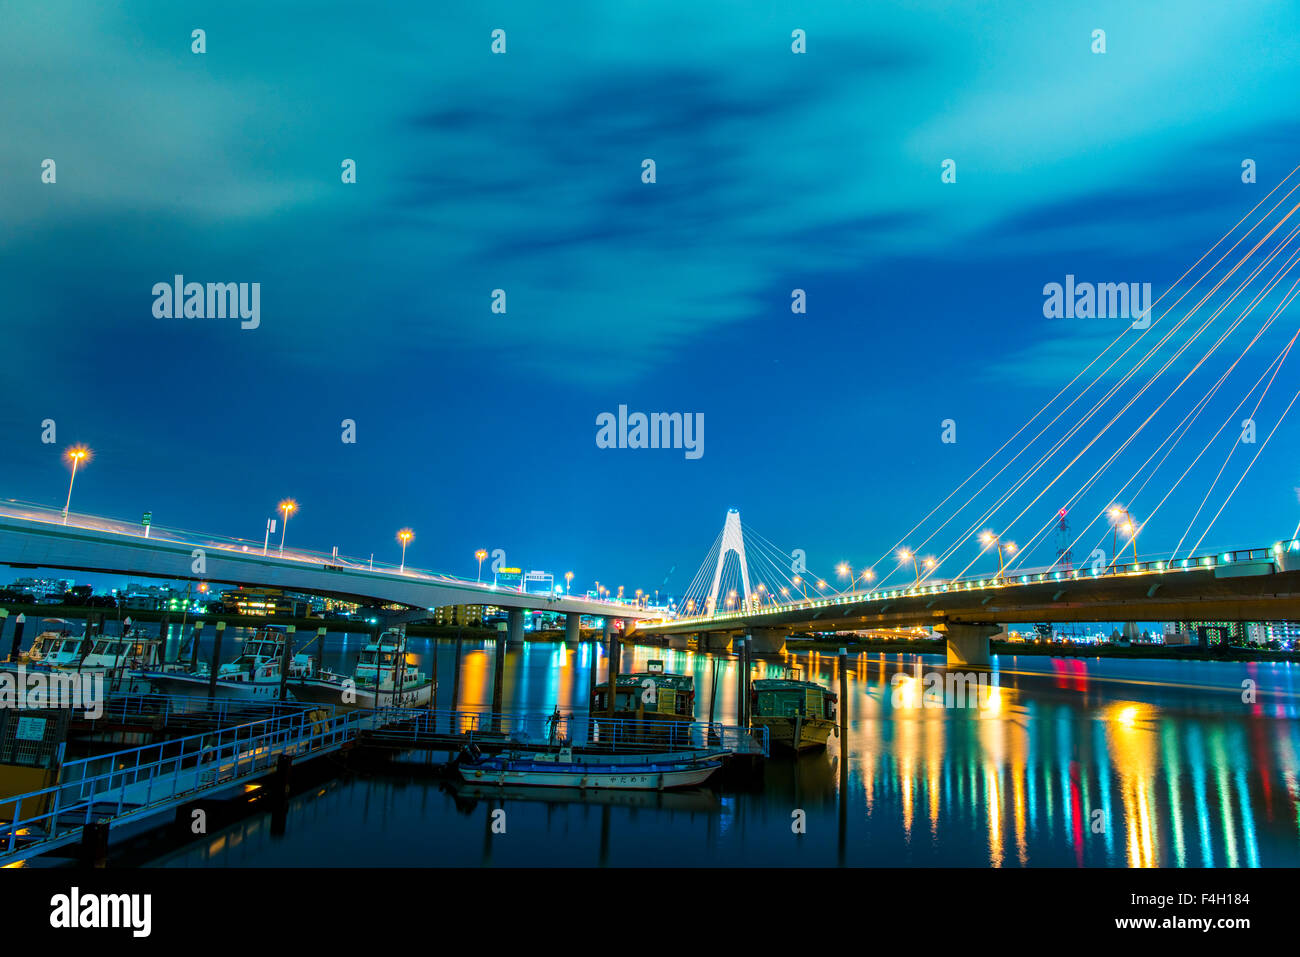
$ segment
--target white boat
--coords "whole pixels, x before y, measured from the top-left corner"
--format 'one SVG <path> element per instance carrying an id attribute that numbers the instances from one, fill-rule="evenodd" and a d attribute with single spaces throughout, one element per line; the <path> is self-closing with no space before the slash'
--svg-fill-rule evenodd
<path id="1" fill-rule="evenodd" d="M 717 756 L 680 762 L 652 762 L 639 755 L 640 760 L 598 763 L 594 760 L 575 761 L 571 748 L 565 748 L 556 753 L 506 754 L 490 757 L 477 753 L 476 749 L 466 748 L 457 757 L 456 770 L 466 783 L 487 785 L 574 788 L 585 790 L 608 789 L 644 790 L 662 790 L 700 785 L 723 765 Z"/>
<path id="2" fill-rule="evenodd" d="M 132 693 L 149 691 L 149 685 L 136 675 L 142 670 L 157 667 L 160 659 L 160 641 L 133 630 L 129 617 L 123 624 L 124 633 L 120 636 L 72 634 L 65 619 L 43 619 L 43 629 L 35 638 L 32 646 L 20 661 L 29 668 L 67 673 L 103 675 L 105 683 L 113 691 Z"/>
<path id="3" fill-rule="evenodd" d="M 400 629 L 387 629 L 361 651 L 352 676 L 326 670 L 291 678 L 290 688 L 295 699 L 334 705 L 341 710 L 384 708 L 420 708 L 428 706 L 435 688 L 429 677 L 408 664 L 405 633 Z"/>
<path id="4" fill-rule="evenodd" d="M 288 634 L 279 628 L 271 627 L 257 632 L 253 637 L 246 640 L 240 655 L 232 661 L 219 665 L 215 686 L 216 697 L 224 698 L 278 699 L 280 695 L 282 657 Z M 210 666 L 205 663 L 196 672 L 151 670 L 141 673 L 140 677 L 149 682 L 155 692 L 167 694 L 204 695 L 212 687 Z M 289 680 L 309 676 L 313 667 L 310 656 L 298 654 L 290 660 Z"/>

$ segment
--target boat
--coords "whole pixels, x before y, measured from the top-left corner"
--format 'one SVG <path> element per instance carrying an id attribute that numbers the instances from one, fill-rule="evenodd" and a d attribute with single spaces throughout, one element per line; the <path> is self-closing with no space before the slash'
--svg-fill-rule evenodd
<path id="1" fill-rule="evenodd" d="M 836 715 L 837 695 L 815 682 L 786 678 L 755 679 L 751 684 L 751 721 L 754 726 L 767 727 L 772 744 L 797 752 L 825 747 L 830 734 L 836 729 Z"/>
<path id="2" fill-rule="evenodd" d="M 129 693 L 149 691 L 149 685 L 136 676 L 139 671 L 159 665 L 161 640 L 148 637 L 132 627 L 129 617 L 124 623 L 122 636 L 73 634 L 65 619 L 43 619 L 42 629 L 18 663 L 38 671 L 101 675 L 112 690 Z M 7 669 L 12 670 L 17 664 L 8 664 Z"/>
<path id="3" fill-rule="evenodd" d="M 341 710 L 382 708 L 386 707 L 407 708 L 428 707 L 436 686 L 428 676 L 407 664 L 406 636 L 401 629 L 387 629 L 361 651 L 352 675 L 341 674 L 323 669 L 314 673 L 302 674 L 290 681 L 290 689 L 296 699 L 334 705 Z"/>
<path id="4" fill-rule="evenodd" d="M 454 769 L 466 783 L 499 786 L 573 788 L 581 790 L 663 790 L 695 786 L 703 783 L 722 766 L 721 757 L 713 756 L 693 760 L 670 762 L 647 761 L 644 756 L 614 763 L 591 760 L 575 761 L 572 748 L 563 748 L 553 753 L 504 753 L 493 756 L 483 755 L 474 745 L 467 745 L 457 756 Z"/>
<path id="5" fill-rule="evenodd" d="M 280 695 L 282 658 L 289 635 L 281 627 L 273 626 L 257 631 L 253 637 L 245 640 L 241 654 L 231 662 L 220 664 L 216 675 L 215 695 L 222 698 L 278 699 Z M 210 665 L 202 663 L 196 672 L 147 670 L 140 673 L 140 677 L 149 682 L 156 693 L 200 695 L 206 694 L 212 686 Z M 288 676 L 290 680 L 310 675 L 314 666 L 309 656 L 298 653 L 291 659 Z"/>
<path id="6" fill-rule="evenodd" d="M 649 661 L 647 671 L 618 674 L 613 718 L 643 722 L 690 722 L 694 720 L 695 693 L 693 676 L 664 673 L 662 661 Z M 607 681 L 594 686 L 590 708 L 595 717 L 609 714 L 608 685 Z"/>

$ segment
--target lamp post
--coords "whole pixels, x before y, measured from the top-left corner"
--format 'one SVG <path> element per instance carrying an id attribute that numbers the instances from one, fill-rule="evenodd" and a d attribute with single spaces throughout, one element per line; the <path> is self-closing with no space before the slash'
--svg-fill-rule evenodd
<path id="1" fill-rule="evenodd" d="M 571 594 L 571 582 L 574 576 L 574 573 L 570 571 L 565 573 L 566 589 L 566 594 Z"/>
<path id="2" fill-rule="evenodd" d="M 1109 514 L 1112 520 L 1112 548 L 1113 556 L 1112 567 L 1118 563 L 1119 555 L 1117 549 L 1117 531 L 1123 531 L 1129 536 L 1133 544 L 1134 563 L 1138 562 L 1137 545 L 1138 527 L 1126 507 L 1114 505 L 1109 510 Z"/>
<path id="3" fill-rule="evenodd" d="M 65 456 L 72 464 L 72 469 L 67 498 L 62 517 L 64 526 L 68 521 L 71 495 L 78 467 L 81 463 L 90 460 L 90 450 L 84 446 L 78 445 L 66 449 Z"/>
<path id="4" fill-rule="evenodd" d="M 295 513 L 298 508 L 296 501 L 289 499 L 285 499 L 279 503 L 278 509 L 283 515 L 283 523 L 281 529 L 282 535 L 279 550 L 279 554 L 282 558 L 288 521 L 291 515 Z"/>
<path id="5" fill-rule="evenodd" d="M 980 535 L 980 540 L 985 546 L 996 545 L 999 559 L 999 568 L 998 579 L 1004 579 L 1005 575 L 1004 552 L 1009 555 L 1015 555 L 1017 548 L 1014 542 L 1003 542 L 999 536 L 990 531 L 986 531 Z"/>
<path id="6" fill-rule="evenodd" d="M 846 588 L 851 592 L 856 582 L 856 577 L 853 572 L 852 566 L 845 562 L 841 562 L 837 567 L 837 573 L 842 576 L 847 576 L 849 580 Z"/>
<path id="7" fill-rule="evenodd" d="M 482 564 L 488 553 L 485 549 L 479 549 L 475 551 L 475 556 L 478 562 L 478 566 L 477 581 L 481 583 L 481 570 Z"/>
<path id="8" fill-rule="evenodd" d="M 397 540 L 401 543 L 402 551 L 401 565 L 399 567 L 399 573 L 404 573 L 405 552 L 408 544 L 414 538 L 413 531 L 409 528 L 403 528 L 397 532 Z"/>

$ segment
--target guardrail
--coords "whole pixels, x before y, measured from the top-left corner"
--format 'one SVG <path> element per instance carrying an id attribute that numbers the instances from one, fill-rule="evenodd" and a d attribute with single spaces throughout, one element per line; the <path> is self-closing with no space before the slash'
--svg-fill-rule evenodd
<path id="1" fill-rule="evenodd" d="M 333 704 L 319 704 L 289 699 L 260 701 L 218 697 L 214 699 L 204 695 L 171 695 L 149 692 L 128 692 L 108 696 L 104 702 L 104 714 L 94 722 L 98 725 L 115 722 L 124 724 L 134 717 L 158 717 L 165 727 L 173 718 L 190 717 L 202 717 L 223 723 L 230 723 L 239 718 L 250 720 L 287 714 L 324 710 L 333 715 L 336 709 Z"/>
<path id="2" fill-rule="evenodd" d="M 391 709 L 377 712 L 376 728 L 366 733 L 367 738 L 397 745 L 431 738 L 462 737 L 465 744 L 483 742 L 516 744 L 526 747 L 548 747 L 567 741 L 576 745 L 591 745 L 617 752 L 706 748 L 766 756 L 770 753 L 767 727 L 748 728 L 708 722 L 618 718 L 612 719 L 587 713 L 529 712 L 516 713 L 436 710 Z"/>
<path id="3" fill-rule="evenodd" d="M 920 584 L 853 592 L 818 598 L 780 602 L 749 610 L 738 610 L 712 614 L 681 615 L 676 618 L 644 621 L 637 628 L 653 631 L 656 626 L 688 625 L 695 626 L 749 619 L 763 615 L 773 615 L 866 602 L 1049 582 L 1117 578 L 1146 574 L 1163 574 L 1219 568 L 1230 565 L 1254 562 L 1280 562 L 1284 554 L 1296 565 L 1300 565 L 1300 540 L 1285 540 L 1269 548 L 1238 549 L 1179 559 L 1158 559 L 1109 565 L 1100 571 L 1086 567 L 1066 570 L 1051 568 L 1040 571 L 999 574 L 945 580 L 923 579 Z"/>

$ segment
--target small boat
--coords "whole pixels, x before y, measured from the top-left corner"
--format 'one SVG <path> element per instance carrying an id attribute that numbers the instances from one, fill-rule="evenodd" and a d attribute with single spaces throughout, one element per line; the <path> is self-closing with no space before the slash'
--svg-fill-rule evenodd
<path id="1" fill-rule="evenodd" d="M 723 765 L 717 756 L 695 760 L 659 763 L 641 759 L 614 763 L 597 763 L 593 761 L 575 761 L 572 749 L 564 748 L 555 753 L 506 753 L 488 757 L 471 745 L 462 749 L 455 762 L 456 771 L 466 783 L 483 785 L 570 788 L 582 790 L 612 789 L 629 790 L 663 790 L 701 785 Z"/>
<path id="2" fill-rule="evenodd" d="M 336 705 L 341 710 L 382 708 L 386 707 L 409 708 L 427 707 L 436 688 L 430 678 L 407 664 L 406 636 L 402 629 L 387 629 L 375 641 L 368 643 L 360 654 L 352 676 L 326 670 L 305 674 L 291 680 L 290 687 L 295 699 Z"/>
<path id="3" fill-rule="evenodd" d="M 280 695 L 282 654 L 289 635 L 281 628 L 273 626 L 261 630 L 244 642 L 243 650 L 237 658 L 218 667 L 215 696 L 224 698 L 278 699 Z M 201 663 L 197 672 L 145 670 L 138 676 L 149 682 L 156 693 L 199 695 L 206 694 L 211 686 L 211 670 L 209 664 Z M 313 665 L 309 656 L 300 654 L 290 659 L 289 680 L 310 675 Z"/>
<path id="4" fill-rule="evenodd" d="M 755 679 L 751 684 L 751 721 L 753 725 L 768 728 L 771 743 L 797 752 L 825 747 L 830 734 L 836 729 L 836 713 L 837 695 L 817 683 L 791 678 Z"/>

